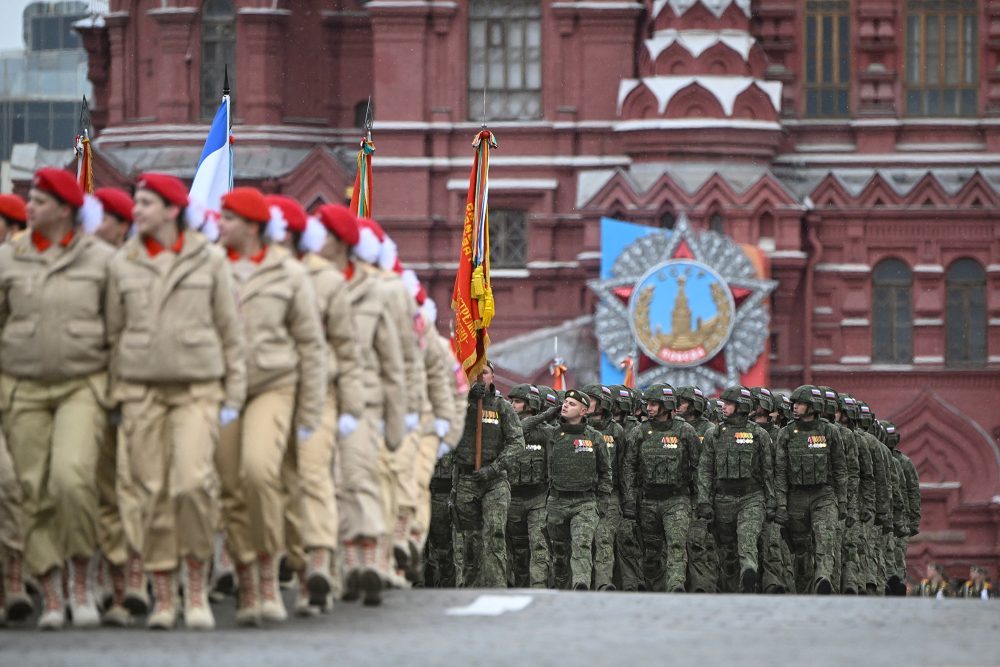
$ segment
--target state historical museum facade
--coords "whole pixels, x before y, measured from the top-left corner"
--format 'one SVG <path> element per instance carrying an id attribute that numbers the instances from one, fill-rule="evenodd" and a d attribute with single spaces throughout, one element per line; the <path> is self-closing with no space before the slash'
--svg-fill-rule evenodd
<path id="1" fill-rule="evenodd" d="M 768 297 L 770 328 L 764 349 L 773 388 L 818 383 L 851 392 L 901 428 L 903 449 L 919 467 L 923 499 L 922 533 L 909 545 L 912 577 L 931 559 L 950 564 L 956 577 L 970 564 L 1000 566 L 1000 157 L 1000 0 L 370 0 L 111 0 L 109 14 L 80 29 L 90 56 L 89 77 L 94 84 L 95 176 L 98 185 L 127 185 L 142 170 L 158 169 L 190 178 L 222 89 L 222 65 L 228 62 L 234 83 L 236 180 L 299 198 L 306 205 L 343 200 L 354 175 L 354 158 L 368 96 L 375 108 L 374 212 L 440 305 L 441 327 L 446 328 L 474 138 L 483 118 L 483 86 L 487 88 L 486 117 L 500 144 L 491 160 L 491 227 L 497 316 L 491 329 L 502 381 L 546 381 L 556 339 L 574 382 L 596 377 L 600 364 L 593 321 L 598 298 L 588 284 L 600 277 L 602 216 L 657 228 L 672 228 L 683 214 L 694 232 L 713 232 L 759 251 L 776 286 Z"/>

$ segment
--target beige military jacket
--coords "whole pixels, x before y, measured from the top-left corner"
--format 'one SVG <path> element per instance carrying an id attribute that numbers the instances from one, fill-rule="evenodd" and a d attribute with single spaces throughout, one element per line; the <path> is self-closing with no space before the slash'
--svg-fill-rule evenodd
<path id="1" fill-rule="evenodd" d="M 427 327 L 423 336 L 424 346 L 423 353 L 425 365 L 427 388 L 424 410 L 425 414 L 430 413 L 436 419 L 448 420 L 451 428 L 455 426 L 454 420 L 455 406 L 455 378 L 453 372 L 454 357 L 451 353 L 449 345 L 426 318 L 422 315 Z"/>
<path id="2" fill-rule="evenodd" d="M 366 405 L 381 412 L 384 420 L 384 431 L 387 447 L 393 451 L 401 445 L 405 432 L 405 416 L 407 408 L 407 397 L 402 353 L 399 342 L 398 323 L 389 308 L 390 295 L 379 270 L 356 261 L 349 272 L 348 286 L 355 333 L 361 355 L 363 374 L 363 393 Z"/>
<path id="3" fill-rule="evenodd" d="M 398 275 L 390 271 L 379 271 L 390 295 L 388 304 L 391 312 L 397 323 L 397 328 L 404 364 L 407 389 L 406 413 L 419 414 L 422 410 L 425 397 L 426 381 L 423 359 L 414 328 L 414 319 L 417 313 L 415 300 Z"/>
<path id="4" fill-rule="evenodd" d="M 100 240 L 76 230 L 71 241 L 64 248 L 59 244 L 43 253 L 38 251 L 32 243 L 30 233 L 23 234 L 0 247 L 0 371 L 14 377 L 56 381 L 92 375 L 107 370 L 109 355 L 105 318 L 105 294 L 109 261 L 114 252 L 113 248 Z"/>
<path id="5" fill-rule="evenodd" d="M 189 230 L 184 233 L 183 246 L 172 262 L 154 261 L 138 235 L 128 239 L 111 260 L 106 300 L 109 339 L 112 345 L 112 396 L 121 401 L 126 385 L 170 382 L 189 383 L 219 380 L 223 383 L 225 405 L 239 409 L 246 397 L 247 379 L 244 351 L 245 342 L 233 298 L 233 284 L 224 252 L 196 231 Z"/>
<path id="6" fill-rule="evenodd" d="M 272 245 L 244 282 L 235 281 L 238 308 L 247 345 L 248 397 L 279 387 L 297 385 L 295 426 L 299 428 L 317 428 L 321 419 L 327 383 L 327 353 L 316 303 L 316 298 L 305 268 L 282 247 Z"/>
<path id="7" fill-rule="evenodd" d="M 335 391 L 336 403 L 340 414 L 347 413 L 360 418 L 364 408 L 361 360 L 353 324 L 347 280 L 336 266 L 316 254 L 310 253 L 301 259 L 309 274 L 317 298 L 319 314 L 324 327 L 329 351 L 328 358 L 328 378 L 330 390 Z"/>

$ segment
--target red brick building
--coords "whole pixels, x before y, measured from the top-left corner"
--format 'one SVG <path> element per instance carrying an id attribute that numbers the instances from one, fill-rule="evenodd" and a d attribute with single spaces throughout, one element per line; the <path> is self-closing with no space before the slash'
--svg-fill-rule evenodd
<path id="1" fill-rule="evenodd" d="M 487 121 L 501 144 L 491 160 L 491 224 L 497 316 L 492 331 L 504 380 L 546 379 L 554 334 L 577 380 L 595 376 L 598 356 L 591 321 L 595 299 L 586 282 L 597 275 L 601 215 L 668 228 L 683 211 L 696 229 L 710 229 L 764 250 L 778 286 L 771 299 L 771 385 L 827 384 L 868 400 L 880 417 L 894 420 L 921 475 L 924 505 L 923 533 L 911 543 L 912 575 L 932 558 L 955 565 L 956 576 L 970 563 L 1000 564 L 1000 225 L 1000 0 L 369 0 L 110 0 L 110 14 L 81 32 L 90 55 L 98 183 L 126 185 L 142 169 L 168 170 L 190 178 L 221 91 L 222 65 L 229 62 L 234 83 L 236 180 L 297 197 L 306 204 L 342 199 L 351 183 L 360 122 L 370 95 L 375 109 L 374 211 L 441 306 L 443 327 L 456 263 L 473 137 L 483 120 L 483 86 L 487 87 Z"/>

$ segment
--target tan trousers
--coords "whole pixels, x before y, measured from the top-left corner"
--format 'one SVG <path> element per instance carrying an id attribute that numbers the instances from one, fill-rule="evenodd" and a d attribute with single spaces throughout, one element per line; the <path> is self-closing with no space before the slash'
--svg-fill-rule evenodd
<path id="1" fill-rule="evenodd" d="M 280 555 L 285 549 L 285 505 L 288 498 L 282 476 L 282 465 L 291 435 L 291 426 L 295 401 L 295 386 L 289 385 L 264 392 L 249 398 L 240 417 L 222 429 L 215 461 L 222 484 L 222 506 L 224 527 L 231 556 L 239 563 L 252 563 L 258 554 Z"/>
<path id="2" fill-rule="evenodd" d="M 124 500 L 122 525 L 131 549 L 142 555 L 145 569 L 150 572 L 175 570 L 182 558 L 189 556 L 202 560 L 210 559 L 213 551 L 213 530 L 217 515 L 218 482 L 213 465 L 213 454 L 219 439 L 218 413 L 224 396 L 220 382 L 186 384 L 128 385 L 122 388 L 122 428 L 128 477 L 122 481 L 132 487 L 119 497 Z"/>
<path id="3" fill-rule="evenodd" d="M 430 482 L 433 474 L 437 459 L 437 452 L 441 441 L 433 432 L 420 437 L 414 468 L 414 484 L 417 493 L 416 502 L 416 510 L 411 527 L 411 536 L 415 536 L 419 539 L 418 550 L 422 552 L 430 524 L 431 504 Z"/>
<path id="4" fill-rule="evenodd" d="M 25 560 L 29 571 L 36 576 L 41 576 L 71 557 L 90 557 L 95 550 L 97 505 L 96 468 L 98 453 L 105 429 L 106 413 L 98 399 L 105 392 L 106 380 L 104 373 L 84 378 L 54 382 L 41 382 L 4 376 L 0 382 L 6 410 L 4 421 L 5 433 L 22 491 Z"/>
<path id="5" fill-rule="evenodd" d="M 117 487 L 120 477 L 123 483 L 128 483 L 131 476 L 127 470 L 121 471 L 119 463 L 124 453 L 124 447 L 121 442 L 119 427 L 109 421 L 99 452 L 96 473 L 98 492 L 98 512 L 97 535 L 98 547 L 104 557 L 113 565 L 120 566 L 125 563 L 127 556 L 126 538 L 122 520 L 123 514 L 119 507 L 119 495 Z"/>
<path id="6" fill-rule="evenodd" d="M 338 416 L 336 394 L 328 393 L 320 426 L 305 443 L 294 443 L 289 447 L 283 462 L 282 475 L 288 494 L 288 502 L 285 512 L 285 538 L 290 567 L 294 569 L 304 568 L 305 550 L 315 548 L 336 549 L 338 518 L 333 479 L 333 462 Z"/>
<path id="7" fill-rule="evenodd" d="M 379 480 L 378 465 L 379 451 L 384 448 L 377 424 L 382 415 L 380 406 L 367 406 L 359 421 L 358 429 L 349 436 L 341 440 L 335 456 L 335 485 L 340 524 L 340 538 L 342 542 L 355 540 L 361 537 L 377 537 L 385 534 L 391 524 L 386 525 L 383 517 L 382 492 Z"/>
<path id="8" fill-rule="evenodd" d="M 14 551 L 19 552 L 23 550 L 23 537 L 22 496 L 20 486 L 5 438 L 0 433 L 0 557 L 5 551 Z"/>

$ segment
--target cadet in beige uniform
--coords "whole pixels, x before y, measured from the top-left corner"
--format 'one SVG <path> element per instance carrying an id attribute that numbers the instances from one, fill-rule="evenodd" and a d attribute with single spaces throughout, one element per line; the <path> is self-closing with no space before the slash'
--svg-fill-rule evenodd
<path id="1" fill-rule="evenodd" d="M 246 342 L 248 387 L 246 407 L 239 419 L 223 428 L 215 462 L 222 480 L 223 516 L 230 553 L 236 561 L 240 591 L 237 622 L 242 625 L 257 625 L 261 619 L 279 621 L 287 617 L 278 586 L 278 564 L 285 547 L 284 525 L 287 490 L 282 477 L 282 462 L 293 433 L 296 447 L 309 441 L 321 423 L 326 387 L 326 350 L 314 295 L 305 269 L 282 247 L 270 244 L 262 232 L 271 215 L 263 194 L 252 188 L 237 188 L 223 197 L 219 239 L 229 255 Z"/>
<path id="2" fill-rule="evenodd" d="M 300 260 L 307 270 L 315 292 L 328 347 L 328 375 L 327 394 L 320 426 L 309 441 L 300 444 L 297 453 L 293 447 L 285 461 L 293 467 L 294 474 L 286 476 L 296 487 L 286 516 L 290 559 L 293 553 L 292 543 L 293 534 L 305 547 L 305 573 L 300 582 L 300 593 L 296 608 L 299 614 L 311 614 L 328 606 L 328 598 L 333 588 L 332 573 L 332 556 L 338 545 L 338 516 L 333 483 L 333 462 L 338 443 L 356 430 L 364 408 L 359 348 L 355 338 L 346 279 L 340 270 L 318 254 L 326 243 L 328 235 L 321 210 L 319 218 L 307 218 L 305 211 L 294 199 L 277 195 L 266 197 L 273 210 L 276 205 L 286 221 L 292 247 L 300 254 Z"/>
<path id="3" fill-rule="evenodd" d="M 373 605 L 381 603 L 382 577 L 389 575 L 386 570 L 389 545 L 387 530 L 392 524 L 385 521 L 377 461 L 382 448 L 398 449 L 405 435 L 406 387 L 397 323 L 388 310 L 389 297 L 379 271 L 369 265 L 378 255 L 378 242 L 370 231 L 363 239 L 355 217 L 342 205 L 325 205 L 317 212 L 330 234 L 320 254 L 340 269 L 347 280 L 355 335 L 358 345 L 362 370 L 364 410 L 356 431 L 342 439 L 339 449 L 337 496 L 340 516 L 340 530 L 346 582 L 344 599 L 350 601 L 364 593 L 364 603 Z M 355 261 L 362 255 L 370 261 Z"/>
<path id="4" fill-rule="evenodd" d="M 0 576 L 0 626 L 7 620 L 20 621 L 30 616 L 35 608 L 25 588 L 23 572 L 23 526 L 21 506 L 21 489 L 5 439 L 0 430 Z M 3 193 L 0 197 L 0 243 L 8 242 L 25 229 L 27 218 L 25 203 L 18 195 Z"/>
<path id="5" fill-rule="evenodd" d="M 77 211 L 83 203 L 83 194 L 73 175 L 61 169 L 43 169 L 36 172 L 27 208 L 30 232 L 0 248 L 0 401 L 8 447 L 21 485 L 26 565 L 41 585 L 44 608 L 38 624 L 42 628 L 60 629 L 65 621 L 62 580 L 63 563 L 69 562 L 69 602 L 75 627 L 95 626 L 99 621 L 89 578 L 89 565 L 96 546 L 97 493 L 95 471 L 100 442 L 105 430 L 108 351 L 105 332 L 104 292 L 112 249 L 98 239 L 81 234 L 74 223 Z"/>
<path id="6" fill-rule="evenodd" d="M 139 526 L 124 528 L 131 552 L 139 554 L 152 579 L 156 605 L 146 621 L 149 628 L 170 629 L 176 624 L 178 573 L 184 590 L 184 623 L 190 629 L 212 629 L 215 622 L 207 600 L 207 582 L 217 504 L 217 483 L 212 456 L 218 442 L 220 421 L 231 420 L 244 401 L 246 377 L 242 353 L 243 341 L 232 296 L 232 287 L 224 255 L 197 232 L 183 230 L 183 210 L 187 203 L 186 189 L 177 178 L 159 173 L 139 177 L 134 210 L 137 233 L 116 254 L 110 267 L 107 297 L 109 338 L 113 346 L 112 397 L 121 403 L 125 474 L 134 491 Z"/>

